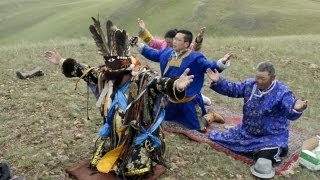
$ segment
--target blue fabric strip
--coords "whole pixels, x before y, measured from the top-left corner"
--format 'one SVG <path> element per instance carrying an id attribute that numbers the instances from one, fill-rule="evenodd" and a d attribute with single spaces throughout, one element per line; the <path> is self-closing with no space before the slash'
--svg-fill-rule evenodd
<path id="1" fill-rule="evenodd" d="M 121 110 L 125 111 L 126 108 L 128 103 L 127 100 L 126 96 L 125 98 L 125 93 L 129 87 L 130 81 L 129 81 L 121 87 L 116 93 L 114 98 L 112 102 L 106 118 L 106 122 L 102 128 L 100 128 L 99 133 L 99 135 L 103 138 L 105 138 L 109 136 L 111 131 L 111 122 L 114 116 L 116 106 L 118 103 L 118 105 L 121 109 Z"/>
<path id="2" fill-rule="evenodd" d="M 151 147 L 155 148 L 160 147 L 161 143 L 160 139 L 152 134 L 160 125 L 164 119 L 165 113 L 164 109 L 162 108 L 161 108 L 158 116 L 155 123 L 147 130 L 143 127 L 141 127 L 141 133 L 136 137 L 134 141 L 135 145 L 139 145 L 143 143 L 145 140 L 150 139 L 153 144 L 153 146 Z"/>

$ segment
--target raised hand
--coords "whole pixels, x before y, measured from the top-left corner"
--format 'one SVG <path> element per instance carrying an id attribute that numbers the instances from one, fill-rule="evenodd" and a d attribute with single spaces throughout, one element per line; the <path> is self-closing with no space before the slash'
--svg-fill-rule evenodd
<path id="1" fill-rule="evenodd" d="M 196 38 L 197 43 L 198 42 L 202 42 L 203 37 L 206 30 L 206 27 L 202 27 L 199 32 Z"/>
<path id="2" fill-rule="evenodd" d="M 308 101 L 303 99 L 298 99 L 295 103 L 294 108 L 296 111 L 301 112 L 307 108 L 307 105 Z"/>
<path id="3" fill-rule="evenodd" d="M 141 29 L 141 30 L 145 30 L 146 29 L 144 21 L 142 19 L 138 18 L 138 24 Z"/>
<path id="4" fill-rule="evenodd" d="M 45 58 L 52 63 L 58 65 L 62 59 L 62 58 L 59 53 L 55 50 L 51 51 L 46 51 L 44 55 Z"/>
<path id="5" fill-rule="evenodd" d="M 220 59 L 223 64 L 226 64 L 230 59 L 231 57 L 232 59 L 233 55 L 232 53 L 228 53 L 224 55 L 225 56 Z"/>
<path id="6" fill-rule="evenodd" d="M 209 67 L 206 71 L 206 72 L 208 76 L 212 81 L 213 82 L 215 83 L 216 81 L 217 83 L 220 77 L 220 74 L 215 68 L 213 72 Z"/>
<path id="7" fill-rule="evenodd" d="M 198 37 L 203 38 L 204 34 L 206 30 L 206 27 L 202 27 L 199 32 L 198 35 Z"/>
<path id="8" fill-rule="evenodd" d="M 175 83 L 175 88 L 181 91 L 183 90 L 190 85 L 193 81 L 194 75 L 189 75 L 188 77 L 188 74 L 190 70 L 188 67 Z"/>

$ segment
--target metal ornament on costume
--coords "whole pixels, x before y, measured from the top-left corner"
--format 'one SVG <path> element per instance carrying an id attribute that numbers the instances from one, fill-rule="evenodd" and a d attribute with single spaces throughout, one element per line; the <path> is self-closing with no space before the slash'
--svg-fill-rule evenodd
<path id="1" fill-rule="evenodd" d="M 112 72 L 115 71 L 123 71 L 128 70 L 126 71 L 131 71 L 135 70 L 135 67 L 138 66 L 140 67 L 141 63 L 135 58 L 131 56 L 104 56 L 105 62 L 105 66 L 107 70 Z"/>
<path id="2" fill-rule="evenodd" d="M 95 23 L 89 27 L 93 38 L 98 48 L 99 54 L 103 56 L 105 64 L 99 68 L 98 86 L 100 94 L 96 104 L 100 109 L 105 121 L 99 132 L 101 142 L 97 143 L 96 149 L 90 163 L 91 168 L 95 168 L 101 173 L 107 173 L 111 171 L 127 176 L 144 176 L 151 172 L 155 162 L 165 164 L 163 157 L 165 146 L 162 133 L 160 130 L 160 125 L 163 120 L 164 114 L 163 110 L 160 106 L 160 103 L 150 102 L 158 108 L 154 107 L 152 112 L 157 114 L 152 114 L 148 108 L 150 98 L 147 88 L 150 84 L 149 83 L 154 81 L 155 75 L 151 76 L 151 71 L 144 68 L 140 68 L 141 64 L 139 59 L 130 55 L 130 46 L 132 42 L 129 40 L 126 31 L 118 29 L 111 21 L 107 21 L 106 26 L 106 37 L 101 28 L 100 22 L 94 18 L 92 18 Z M 128 74 L 132 74 L 131 80 L 126 84 L 119 86 L 123 76 Z M 138 122 L 135 127 L 131 125 L 134 121 Z M 124 118 L 118 115 L 125 114 Z M 116 111 L 122 112 L 116 114 Z M 106 142 L 110 140 L 110 143 Z"/>

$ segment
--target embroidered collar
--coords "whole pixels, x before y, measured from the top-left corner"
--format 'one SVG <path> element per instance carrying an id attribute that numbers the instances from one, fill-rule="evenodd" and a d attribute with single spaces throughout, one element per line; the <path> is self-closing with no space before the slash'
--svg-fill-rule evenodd
<path id="1" fill-rule="evenodd" d="M 276 80 L 272 81 L 272 82 L 268 88 L 262 91 L 258 89 L 259 93 L 259 94 L 263 94 L 267 93 L 273 89 L 276 83 Z"/>
<path id="2" fill-rule="evenodd" d="M 253 88 L 251 92 L 250 98 L 247 100 L 249 101 L 251 100 L 253 96 L 261 98 L 259 97 L 261 97 L 265 94 L 266 94 L 272 90 L 273 90 L 273 89 L 275 86 L 277 82 L 277 80 L 274 80 L 271 84 L 266 90 L 262 91 L 261 91 L 257 88 L 257 84 L 254 84 Z"/>
<path id="3" fill-rule="evenodd" d="M 176 60 L 183 56 L 184 54 L 188 52 L 189 49 L 186 49 L 179 52 L 177 52 L 174 50 L 172 51 L 171 56 L 171 60 Z"/>
<path id="4" fill-rule="evenodd" d="M 257 94 L 254 92 L 253 91 L 253 95 L 257 97 L 261 97 L 265 94 L 270 93 L 268 92 L 272 91 L 275 86 L 277 82 L 275 79 L 268 88 L 262 91 L 260 91 L 257 87 Z M 256 85 L 255 85 L 256 87 L 258 86 Z"/>

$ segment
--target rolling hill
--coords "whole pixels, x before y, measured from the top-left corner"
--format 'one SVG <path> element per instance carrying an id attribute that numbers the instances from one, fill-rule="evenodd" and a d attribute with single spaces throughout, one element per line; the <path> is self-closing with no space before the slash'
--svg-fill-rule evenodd
<path id="1" fill-rule="evenodd" d="M 111 19 L 119 26 L 126 29 L 131 34 L 136 34 L 138 30 L 136 19 L 139 17 L 144 19 L 149 29 L 155 34 L 161 36 L 167 30 L 171 28 L 184 28 L 189 29 L 196 33 L 199 28 L 203 26 L 207 26 L 207 34 L 215 37 L 226 36 L 272 36 L 287 35 L 318 34 L 320 31 L 320 24 L 316 23 L 320 17 L 320 0 L 284 0 L 280 1 L 274 0 L 233 0 L 229 1 L 219 0 L 212 1 L 208 0 L 177 0 L 173 1 L 165 0 L 48 0 L 44 1 L 38 0 L 2 0 L 0 3 L 0 44 L 9 44 L 16 43 L 20 41 L 44 41 L 50 39 L 89 37 L 88 27 L 91 22 L 90 16 L 99 16 L 102 21 L 106 19 Z"/>
<path id="2" fill-rule="evenodd" d="M 196 32 L 201 26 L 207 26 L 207 31 L 201 52 L 211 59 L 216 59 L 231 51 L 235 54 L 230 67 L 222 74 L 232 81 L 238 81 L 254 76 L 256 64 L 263 60 L 269 60 L 276 66 L 277 78 L 287 84 L 297 96 L 308 99 L 308 107 L 301 118 L 291 124 L 303 132 L 319 133 L 320 127 L 319 119 L 320 99 L 319 89 L 320 85 L 320 23 L 320 0 L 197 0 L 32 0 L 0 0 L 0 65 L 0 126 L 0 161 L 6 161 L 11 165 L 14 175 L 24 176 L 28 179 L 69 179 L 64 170 L 81 160 L 89 158 L 93 150 L 98 130 L 101 125 L 101 118 L 95 106 L 95 98 L 89 92 L 89 100 L 85 83 L 79 83 L 78 91 L 74 90 L 77 79 L 65 78 L 61 73 L 61 69 L 44 60 L 43 51 L 56 48 L 63 57 L 71 57 L 83 63 L 96 67 L 102 63 L 102 58 L 96 51 L 97 49 L 89 33 L 88 26 L 92 23 L 90 17 L 99 15 L 100 20 L 111 19 L 119 27 L 125 29 L 131 34 L 136 34 L 138 30 L 136 18 L 143 18 L 151 32 L 160 38 L 168 28 L 185 28 Z M 168 170 L 160 179 L 166 180 L 179 179 L 256 179 L 251 174 L 248 166 L 243 163 L 212 149 L 208 145 L 191 141 L 187 137 L 168 133 L 166 135 Z M 244 100 L 221 96 L 208 88 L 211 83 L 207 77 L 202 92 L 219 105 L 240 111 Z M 305 168 L 295 166 L 282 175 L 273 179 L 319 179 L 320 171 L 310 171 Z M 28 71 L 37 66 L 42 66 L 45 76 L 20 81 L 16 76 L 16 71 Z M 160 65 L 143 60 L 143 64 L 148 64 L 153 70 L 158 70 Z M 87 119 L 87 110 L 91 118 Z"/>

